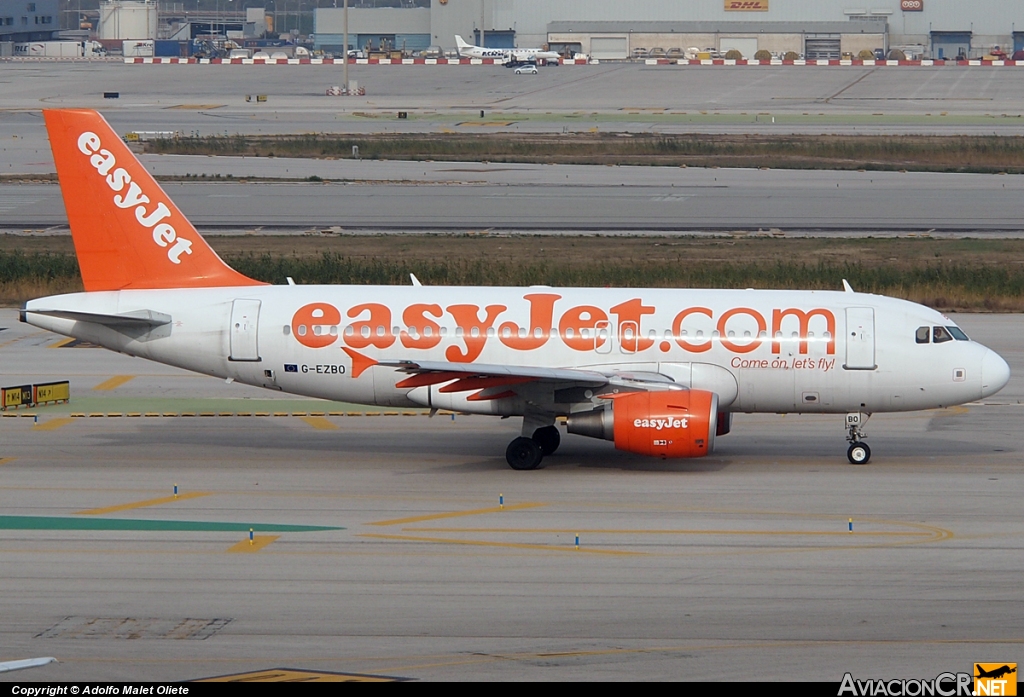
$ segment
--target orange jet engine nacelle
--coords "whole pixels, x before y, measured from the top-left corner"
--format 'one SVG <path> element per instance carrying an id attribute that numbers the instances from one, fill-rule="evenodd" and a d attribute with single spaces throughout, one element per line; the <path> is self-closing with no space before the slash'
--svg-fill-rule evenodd
<path id="1" fill-rule="evenodd" d="M 711 392 L 700 390 L 676 390 L 652 392 L 636 392 L 604 396 L 613 401 L 609 407 L 571 415 L 567 421 L 567 432 L 586 436 L 613 440 L 617 449 L 644 455 L 670 458 L 703 457 L 713 450 L 715 436 L 718 429 L 718 396 Z"/>

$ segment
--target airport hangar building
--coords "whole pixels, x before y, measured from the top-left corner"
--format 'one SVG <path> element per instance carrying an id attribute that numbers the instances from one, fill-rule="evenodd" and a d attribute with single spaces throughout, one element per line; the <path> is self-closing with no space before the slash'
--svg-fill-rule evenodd
<path id="1" fill-rule="evenodd" d="M 931 58 L 980 57 L 998 46 L 1009 54 L 1024 49 L 1024 2 L 1015 0 L 763 0 L 535 0 L 349 0 L 349 48 L 380 48 L 383 39 L 387 46 L 412 52 L 434 46 L 454 50 L 456 33 L 478 44 L 482 25 L 486 46 L 498 48 L 550 46 L 553 50 L 581 52 L 598 59 L 625 59 L 644 48 L 738 50 L 748 59 L 761 48 L 777 54 L 792 50 L 809 58 L 840 58 L 842 53 L 857 53 L 861 50 L 900 48 L 917 57 Z M 342 52 L 343 8 L 317 8 L 314 21 L 315 47 L 338 53 Z"/>

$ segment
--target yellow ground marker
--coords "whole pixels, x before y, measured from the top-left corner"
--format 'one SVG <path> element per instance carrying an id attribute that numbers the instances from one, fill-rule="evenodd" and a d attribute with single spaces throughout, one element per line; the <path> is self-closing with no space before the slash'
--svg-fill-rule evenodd
<path id="1" fill-rule="evenodd" d="M 374 522 L 369 525 L 382 526 L 398 525 L 450 518 L 505 512 L 513 510 L 521 510 L 542 507 L 549 504 L 544 503 L 523 503 L 525 504 L 508 505 L 503 508 L 495 507 L 465 511 L 460 511 L 440 513 Z"/>
<path id="2" fill-rule="evenodd" d="M 0 458 L 0 465 L 8 464 L 8 463 L 12 462 L 17 459 L 14 457 L 3 457 L 5 458 Z"/>
<path id="3" fill-rule="evenodd" d="M 48 346 L 48 348 L 61 348 L 70 344 L 77 340 L 77 339 L 70 337 L 61 340 L 55 343 Z"/>
<path id="4" fill-rule="evenodd" d="M 407 535 L 375 534 L 365 533 L 357 536 L 369 538 L 442 544 L 494 547 L 547 551 L 552 552 L 571 552 L 575 554 L 587 553 L 591 554 L 617 556 L 642 556 L 648 553 L 619 550 L 608 550 L 588 548 L 576 548 L 572 546 L 565 546 L 519 543 L 510 543 L 474 540 L 463 540 L 444 538 L 423 537 Z"/>
<path id="5" fill-rule="evenodd" d="M 255 535 L 252 542 L 247 539 L 239 542 L 226 550 L 229 553 L 249 553 L 259 551 L 278 539 L 281 535 Z"/>
<path id="6" fill-rule="evenodd" d="M 56 430 L 73 422 L 73 419 L 69 417 L 62 417 L 36 424 L 32 426 L 32 430 L 37 431 L 51 431 Z"/>
<path id="7" fill-rule="evenodd" d="M 183 493 L 176 496 L 171 496 L 106 507 L 102 508 L 83 510 L 75 513 L 79 515 L 100 515 L 127 510 L 147 507 L 207 496 L 211 494 L 208 492 L 191 492 L 189 493 Z"/>
<path id="8" fill-rule="evenodd" d="M 325 430 L 334 430 L 338 428 L 335 424 L 331 422 L 322 416 L 317 417 L 309 416 L 305 416 L 301 419 L 316 429 Z"/>
<path id="9" fill-rule="evenodd" d="M 94 387 L 93 390 L 100 391 L 110 391 L 115 389 L 134 379 L 135 375 L 116 375 Z"/>

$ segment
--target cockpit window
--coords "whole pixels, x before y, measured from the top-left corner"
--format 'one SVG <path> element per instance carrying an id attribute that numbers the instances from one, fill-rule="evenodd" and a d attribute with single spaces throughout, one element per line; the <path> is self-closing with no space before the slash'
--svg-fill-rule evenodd
<path id="1" fill-rule="evenodd" d="M 921 344 L 925 344 L 929 343 L 930 339 L 930 328 L 927 326 L 922 326 L 917 329 L 915 333 L 916 343 Z"/>
<path id="2" fill-rule="evenodd" d="M 969 337 L 958 327 L 954 325 L 955 326 L 947 326 L 946 328 L 949 332 L 956 340 L 963 341 L 970 341 Z"/>
<path id="3" fill-rule="evenodd" d="M 952 341 L 953 338 L 947 329 L 941 326 L 935 326 L 933 329 L 933 342 L 937 344 Z"/>

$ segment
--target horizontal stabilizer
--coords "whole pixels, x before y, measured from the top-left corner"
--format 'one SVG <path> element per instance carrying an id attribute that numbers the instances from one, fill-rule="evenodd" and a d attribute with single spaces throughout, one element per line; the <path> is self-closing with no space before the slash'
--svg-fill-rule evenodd
<path id="1" fill-rule="evenodd" d="M 22 310 L 23 314 L 27 312 L 77 321 L 89 322 L 106 326 L 139 327 L 150 326 L 155 327 L 169 324 L 172 320 L 170 315 L 150 310 L 141 310 L 120 314 L 106 314 L 64 310 L 34 310 Z"/>

